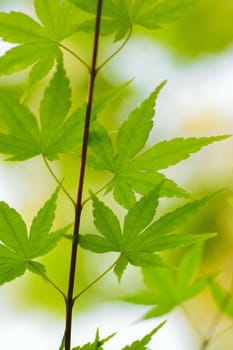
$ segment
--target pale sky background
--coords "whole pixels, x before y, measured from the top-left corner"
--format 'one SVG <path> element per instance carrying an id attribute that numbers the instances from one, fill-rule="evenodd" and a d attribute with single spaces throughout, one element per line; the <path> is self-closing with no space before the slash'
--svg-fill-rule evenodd
<path id="1" fill-rule="evenodd" d="M 169 82 L 160 95 L 157 106 L 157 127 L 160 133 L 160 138 L 170 138 L 178 136 L 211 135 L 233 132 L 233 47 L 218 55 L 204 57 L 186 65 L 176 62 L 165 49 L 147 40 L 140 41 L 132 40 L 127 47 L 105 70 L 106 78 L 111 65 L 115 65 L 116 75 L 120 82 L 135 77 L 134 85 L 144 98 L 158 84 L 166 78 Z M 17 308 L 8 293 L 8 288 L 3 287 L 0 291 L 0 329 L 1 347 L 7 350 L 17 349 L 21 350 L 57 350 L 63 329 L 63 321 L 54 318 L 37 310 L 27 311 Z M 141 337 L 167 317 L 157 320 L 152 320 L 137 324 L 133 322 L 141 316 L 145 309 L 141 307 L 123 304 L 111 303 L 92 309 L 74 319 L 74 346 L 77 339 L 79 343 L 93 340 L 97 326 L 102 336 L 107 336 L 113 332 L 118 331 L 118 335 L 106 344 L 106 350 L 118 350 L 130 340 L 135 340 Z M 225 174 L 226 170 L 231 177 L 233 168 L 231 155 L 232 141 L 226 141 L 221 145 L 211 146 L 210 151 L 194 157 L 183 165 L 170 171 L 172 178 L 181 182 L 188 180 L 192 168 L 193 175 L 200 172 L 207 182 L 211 169 L 217 171 L 217 175 Z M 151 343 L 151 349 L 162 350 L 197 350 L 196 342 L 199 339 L 179 311 L 168 316 L 168 324 L 156 335 Z M 22 194 L 20 188 L 14 179 L 16 174 L 12 174 L 10 168 L 0 164 L 0 200 L 7 201 L 19 208 Z M 33 173 L 33 163 L 30 163 L 28 177 Z M 14 9 L 20 9 L 22 3 L 18 2 L 16 7 L 12 5 Z M 0 44 L 0 53 L 6 47 Z"/>

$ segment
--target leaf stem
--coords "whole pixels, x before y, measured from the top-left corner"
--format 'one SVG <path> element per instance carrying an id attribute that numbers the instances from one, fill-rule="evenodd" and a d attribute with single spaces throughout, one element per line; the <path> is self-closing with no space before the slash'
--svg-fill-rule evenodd
<path id="1" fill-rule="evenodd" d="M 105 65 L 109 63 L 109 61 L 110 61 L 124 48 L 130 39 L 130 38 L 132 34 L 132 25 L 131 25 L 126 38 L 124 41 L 116 51 L 115 51 L 103 62 L 98 66 L 97 71 L 101 70 Z"/>
<path id="2" fill-rule="evenodd" d="M 98 190 L 95 192 L 93 193 L 96 195 L 103 191 L 112 181 L 112 179 L 108 182 Z M 83 206 L 91 199 L 91 196 L 89 196 L 89 197 L 85 199 L 82 203 L 82 207 Z"/>
<path id="3" fill-rule="evenodd" d="M 98 0 L 96 16 L 96 20 L 94 38 L 91 68 L 90 70 L 89 85 L 84 130 L 82 147 L 80 168 L 78 184 L 76 207 L 75 208 L 74 230 L 73 232 L 74 240 L 72 244 L 69 278 L 67 295 L 66 306 L 66 315 L 65 338 L 65 350 L 70 350 L 71 346 L 72 311 L 74 302 L 73 297 L 74 284 L 75 280 L 76 264 L 77 259 L 79 230 L 80 226 L 82 207 L 82 199 L 87 155 L 88 143 L 89 132 L 91 120 L 91 116 L 94 92 L 96 74 L 97 61 L 99 42 L 100 30 L 101 19 L 103 0 Z"/>
<path id="4" fill-rule="evenodd" d="M 221 308 L 222 306 L 222 310 L 217 311 L 217 312 L 210 325 L 206 335 L 201 346 L 200 350 L 205 350 L 213 338 L 217 328 L 219 325 L 222 319 L 224 314 L 223 311 L 225 310 L 229 303 L 232 293 L 232 286 L 231 284 L 231 289 L 224 299 Z"/>
<path id="5" fill-rule="evenodd" d="M 58 43 L 59 46 L 68 52 L 72 55 L 86 67 L 89 73 L 91 72 L 91 69 L 89 65 L 77 54 L 66 46 L 60 43 Z"/>
<path id="6" fill-rule="evenodd" d="M 59 294 L 61 294 L 65 301 L 66 301 L 66 296 L 64 292 L 47 276 L 46 273 L 43 272 L 39 270 L 35 264 L 34 265 L 33 261 L 29 261 L 29 263 L 32 267 L 33 265 L 33 269 L 36 270 L 39 275 L 46 281 L 55 289 L 56 289 Z"/>
<path id="7" fill-rule="evenodd" d="M 74 303 L 81 295 L 82 295 L 94 285 L 97 283 L 114 268 L 117 263 L 119 259 L 119 256 L 114 263 L 113 263 L 102 273 L 94 280 L 82 290 L 73 298 Z"/>
<path id="8" fill-rule="evenodd" d="M 43 159 L 44 162 L 49 172 L 56 182 L 60 187 L 66 195 L 70 200 L 75 207 L 76 205 L 75 200 L 74 200 L 66 189 L 63 185 L 62 182 L 56 175 L 49 164 L 49 163 L 44 155 L 42 155 Z"/>
<path id="9" fill-rule="evenodd" d="M 203 339 L 203 335 L 201 334 L 200 329 L 199 329 L 197 324 L 196 324 L 191 316 L 183 304 L 181 304 L 181 308 L 184 314 L 190 323 L 192 327 L 196 332 L 200 338 L 201 339 Z"/>

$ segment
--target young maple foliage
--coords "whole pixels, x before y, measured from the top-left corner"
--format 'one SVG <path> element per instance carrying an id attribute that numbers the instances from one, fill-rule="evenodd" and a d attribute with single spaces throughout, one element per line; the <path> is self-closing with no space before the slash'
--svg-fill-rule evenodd
<path id="1" fill-rule="evenodd" d="M 82 247 L 96 253 L 117 252 L 121 252 L 114 270 L 120 282 L 123 273 L 129 263 L 135 266 L 147 267 L 151 266 L 158 267 L 163 267 L 163 263 L 160 256 L 156 252 L 193 244 L 215 236 L 215 233 L 197 234 L 185 234 L 171 233 L 183 224 L 203 206 L 220 194 L 217 192 L 201 199 L 190 202 L 181 207 L 174 210 L 153 221 L 154 216 L 158 205 L 161 185 L 157 187 L 139 200 L 128 212 L 125 217 L 122 231 L 119 220 L 109 207 L 92 194 L 94 223 L 96 227 L 101 235 L 92 234 L 80 235 L 79 242 Z"/>
<path id="2" fill-rule="evenodd" d="M 111 192 L 118 203 L 127 210 L 122 224 L 109 206 L 92 193 L 93 213 L 94 223 L 100 234 L 88 234 L 82 235 L 74 230 L 72 238 L 72 254 L 80 243 L 82 248 L 98 253 L 115 252 L 120 254 L 114 266 L 114 271 L 120 281 L 129 263 L 143 268 L 146 285 L 153 290 L 144 295 L 147 304 L 154 306 L 145 317 L 152 317 L 164 314 L 185 300 L 195 295 L 206 286 L 209 277 L 195 277 L 200 265 L 202 249 L 200 245 L 195 246 L 185 255 L 180 264 L 178 272 L 167 266 L 159 254 L 162 251 L 195 244 L 215 236 L 215 233 L 196 234 L 192 233 L 179 234 L 176 230 L 202 207 L 222 192 L 216 192 L 197 200 L 192 200 L 190 195 L 160 171 L 178 163 L 209 144 L 226 139 L 228 135 L 194 138 L 179 138 L 160 142 L 150 147 L 146 144 L 152 129 L 157 98 L 165 82 L 156 87 L 140 105 L 132 110 L 119 129 L 114 143 L 111 135 L 99 121 L 98 117 L 105 108 L 130 82 L 124 84 L 97 98 L 93 98 L 70 113 L 72 105 L 71 97 L 72 93 L 63 60 L 63 49 L 74 55 L 87 69 L 91 80 L 124 46 L 130 38 L 134 26 L 140 26 L 149 30 L 158 28 L 179 18 L 192 5 L 199 0 L 103 0 L 103 13 L 96 11 L 101 2 L 94 0 L 33 0 L 38 21 L 21 12 L 0 13 L 0 35 L 3 40 L 17 45 L 0 57 L 0 75 L 11 74 L 30 67 L 28 88 L 46 76 L 55 65 L 56 69 L 45 90 L 39 107 L 38 116 L 33 114 L 28 107 L 4 93 L 0 91 L 0 118 L 5 130 L 0 133 L 0 152 L 9 156 L 11 161 L 22 161 L 41 155 L 46 162 L 58 159 L 59 154 L 74 151 L 78 154 L 80 148 L 88 147 L 87 162 L 81 158 L 81 168 L 87 165 L 98 171 L 107 171 L 112 175 L 112 179 L 105 187 L 107 192 Z M 45 278 L 64 298 L 67 314 L 66 320 L 72 320 L 72 307 L 77 298 L 72 295 L 75 276 L 70 276 L 67 296 L 47 277 L 44 266 L 33 260 L 51 251 L 64 236 L 71 238 L 66 234 L 68 226 L 51 233 L 55 216 L 58 188 L 39 211 L 34 219 L 28 232 L 25 223 L 19 213 L 4 202 L 0 202 L 0 285 L 24 274 L 27 269 Z M 100 35 L 113 35 L 113 41 L 117 42 L 123 39 L 121 46 L 105 61 L 94 69 L 77 54 L 62 44 L 63 40 L 78 32 L 93 33 L 98 12 L 100 16 Z M 161 197 L 184 197 L 188 202 L 182 206 L 157 218 L 156 214 Z M 143 338 L 123 348 L 122 350 L 146 350 L 151 338 L 163 324 L 161 324 Z M 103 350 L 103 346 L 113 335 L 101 340 L 97 331 L 94 342 L 73 348 L 73 350 Z M 83 205 L 86 201 L 77 205 L 59 180 L 56 180 L 75 206 L 75 227 L 79 227 Z M 71 323 L 67 325 L 60 349 L 70 350 Z M 88 102 L 92 107 L 91 120 L 88 138 L 83 137 Z M 221 303 L 225 296 L 224 291 L 216 284 L 212 284 L 212 291 L 217 303 Z M 142 303 L 142 295 L 129 297 L 131 301 Z M 76 257 L 73 253 L 70 272 L 75 271 Z M 105 272 L 84 290 L 88 289 L 107 273 Z M 226 312 L 232 313 L 232 305 L 230 301 Z M 81 184 L 77 191 L 82 194 L 83 188 Z M 93 45 L 96 49 L 96 58 L 98 51 L 98 45 Z"/>
<path id="3" fill-rule="evenodd" d="M 35 273 L 42 275 L 45 273 L 45 267 L 37 262 L 33 260 L 46 254 L 54 248 L 60 240 L 67 229 L 67 227 L 54 232 L 50 232 L 55 216 L 57 196 L 58 196 L 58 190 L 56 190 L 49 200 L 44 205 L 33 220 L 28 235 L 26 225 L 19 213 L 14 209 L 9 207 L 7 203 L 3 202 L 0 202 L 0 275 L 0 284 L 10 281 L 24 274 L 27 269 Z"/>
<path id="4" fill-rule="evenodd" d="M 109 0 L 103 2 L 103 14 L 101 35 L 107 35 L 114 34 L 114 42 L 123 39 L 131 30 L 133 25 L 138 25 L 148 29 L 157 29 L 166 24 L 178 19 L 183 13 L 186 10 L 191 6 L 195 4 L 198 0 L 151 0 L 135 0 L 137 1 L 129 0 L 128 1 L 122 0 Z M 84 0 L 72 0 L 70 1 L 83 11 L 93 15 L 96 13 L 97 1 L 93 0 L 88 1 Z M 95 19 L 91 18 L 80 24 L 78 28 L 79 31 L 83 31 L 88 33 L 93 31 Z"/>
<path id="5" fill-rule="evenodd" d="M 160 324 L 149 333 L 140 340 L 135 341 L 130 345 L 125 346 L 122 350 L 147 350 L 148 348 L 147 346 L 151 340 L 154 334 L 156 334 L 159 330 L 165 323 L 166 322 L 163 322 Z M 99 337 L 99 333 L 97 330 L 95 341 L 92 343 L 88 343 L 82 346 L 79 346 L 72 349 L 73 350 L 104 350 L 103 345 L 112 338 L 115 334 L 113 334 L 106 338 L 102 340 L 101 341 Z"/>
<path id="6" fill-rule="evenodd" d="M 35 0 L 34 2 L 36 13 L 41 22 L 41 24 L 36 21 L 29 16 L 20 12 L 0 13 L 0 35 L 5 41 L 19 45 L 7 51 L 5 55 L 0 58 L 0 75 L 11 74 L 33 65 L 29 77 L 29 85 L 31 86 L 46 75 L 52 68 L 55 61 L 63 54 L 59 46 L 59 42 L 74 33 L 78 23 L 78 9 L 68 0 L 62 2 L 58 0 Z"/>

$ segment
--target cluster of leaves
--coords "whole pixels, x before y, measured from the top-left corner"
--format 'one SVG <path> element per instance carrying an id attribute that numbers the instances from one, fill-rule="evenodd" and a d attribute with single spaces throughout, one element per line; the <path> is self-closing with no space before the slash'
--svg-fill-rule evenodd
<path id="1" fill-rule="evenodd" d="M 29 16 L 20 12 L 0 13 L 0 36 L 7 42 L 19 45 L 9 50 L 5 55 L 0 58 L 0 75 L 9 74 L 19 71 L 33 65 L 29 78 L 30 86 L 44 77 L 51 69 L 56 59 L 62 56 L 62 52 L 59 46 L 60 42 L 74 33 L 77 26 L 78 10 L 72 3 L 67 0 L 62 2 L 58 0 L 35 0 L 34 3 L 36 13 L 41 22 L 39 23 Z"/>
<path id="2" fill-rule="evenodd" d="M 147 194 L 162 182 L 161 191 L 161 195 L 169 197 L 182 197 L 189 198 L 188 193 L 171 180 L 167 178 L 157 170 L 165 169 L 187 158 L 193 153 L 199 151 L 202 147 L 212 143 L 230 137 L 225 135 L 211 137 L 191 138 L 177 138 L 167 141 L 163 141 L 156 144 L 142 153 L 144 147 L 153 127 L 154 111 L 155 106 L 158 95 L 165 83 L 163 82 L 135 109 L 129 114 L 128 118 L 119 128 L 116 139 L 116 148 L 115 152 L 110 136 L 104 127 L 96 120 L 92 125 L 89 140 L 89 144 L 94 154 L 89 156 L 88 165 L 98 170 L 103 170 L 111 172 L 114 176 L 107 190 L 108 191 L 112 190 L 115 198 L 119 204 L 128 209 L 132 207 L 136 202 L 135 192 L 143 195 Z"/>
<path id="3" fill-rule="evenodd" d="M 54 62 L 62 56 L 61 43 L 62 41 L 76 32 L 81 31 L 93 32 L 93 27 L 94 19 L 81 24 L 79 22 L 79 13 L 80 9 L 94 15 L 96 12 L 97 0 L 88 1 L 78 0 L 34 0 L 34 4 L 37 16 L 41 23 L 38 22 L 26 14 L 20 12 L 0 13 L 0 35 L 3 40 L 18 45 L 9 50 L 5 55 L 0 58 L 0 75 L 9 74 L 19 71 L 28 67 L 33 66 L 29 76 L 29 82 L 30 86 L 45 76 L 50 71 L 54 64 Z M 167 0 L 158 1 L 144 0 L 131 1 L 119 0 L 104 1 L 103 11 L 102 30 L 106 34 L 111 34 L 117 32 L 114 40 L 119 40 L 123 38 L 133 24 L 138 24 L 150 29 L 158 28 L 162 23 L 168 23 L 178 18 L 184 10 L 196 2 L 198 0 L 176 0 L 171 2 Z"/>
<path id="4" fill-rule="evenodd" d="M 148 350 L 147 346 L 149 342 L 150 342 L 153 335 L 158 332 L 158 331 L 165 323 L 166 322 L 162 322 L 160 325 L 153 329 L 150 333 L 145 336 L 140 340 L 135 341 L 130 345 L 125 346 L 122 350 Z M 104 339 L 100 340 L 99 336 L 99 332 L 97 330 L 95 341 L 92 343 L 88 343 L 82 346 L 79 346 L 72 349 L 73 350 L 104 350 L 103 346 L 108 340 L 112 338 L 115 334 L 111 335 L 108 337 Z"/>
<path id="5" fill-rule="evenodd" d="M 56 190 L 49 200 L 43 206 L 33 220 L 28 235 L 26 225 L 19 213 L 15 209 L 11 208 L 4 202 L 0 202 L 0 284 L 10 281 L 24 274 L 27 269 L 32 272 L 44 276 L 45 274 L 45 267 L 41 264 L 35 261 L 33 259 L 43 256 L 52 250 L 57 244 L 66 231 L 67 227 L 58 230 L 54 232 L 50 232 L 55 216 L 57 196 L 58 196 L 58 190 Z"/>
<path id="6" fill-rule="evenodd" d="M 193 215 L 205 204 L 220 193 L 217 193 L 207 196 L 200 200 L 196 200 L 188 203 L 164 215 L 151 223 L 154 217 L 158 204 L 160 185 L 158 187 L 140 199 L 128 212 L 124 221 L 123 230 L 121 230 L 120 223 L 118 219 L 111 209 L 93 195 L 93 213 L 95 225 L 101 235 L 92 234 L 80 235 L 80 244 L 83 248 L 88 249 L 96 253 L 103 253 L 113 251 L 120 252 L 120 256 L 115 268 L 115 272 L 120 280 L 124 271 L 129 263 L 135 266 L 148 267 L 163 267 L 163 263 L 159 255 L 155 253 L 163 250 L 172 249 L 182 246 L 187 246 L 202 241 L 216 235 L 211 233 L 201 234 L 187 234 L 171 233 L 174 231 Z M 164 270 L 161 270 L 162 275 Z"/>
<path id="7" fill-rule="evenodd" d="M 104 35 L 114 34 L 115 36 L 114 40 L 117 41 L 123 39 L 131 29 L 133 25 L 138 25 L 148 29 L 157 29 L 161 27 L 161 25 L 172 22 L 177 19 L 191 6 L 197 2 L 197 0 L 172 0 L 174 1 L 166 0 L 122 0 L 109 0 L 103 2 L 103 11 L 102 28 L 101 33 Z M 97 1 L 95 0 L 90 1 L 80 0 L 71 0 L 73 4 L 74 4 L 83 11 L 95 16 L 96 11 Z M 93 32 L 94 24 L 94 18 L 87 20 L 80 25 L 79 24 L 78 30 L 86 32 Z"/>
<path id="8" fill-rule="evenodd" d="M 164 196 L 190 199 L 190 195 L 159 171 L 178 163 L 209 144 L 226 139 L 227 135 L 202 138 L 180 138 L 160 142 L 145 150 L 145 146 L 153 126 L 154 110 L 158 95 L 166 82 L 163 82 L 136 108 L 129 115 L 119 128 L 114 145 L 109 132 L 100 124 L 97 117 L 104 108 L 124 86 L 124 85 L 93 101 L 92 117 L 89 138 L 88 165 L 98 171 L 107 171 L 112 174 L 112 179 L 105 191 L 112 191 L 115 200 L 127 210 L 122 226 L 117 216 L 105 203 L 92 194 L 94 224 L 100 234 L 79 235 L 78 243 L 84 248 L 96 253 L 119 252 L 119 257 L 114 270 L 120 281 L 128 264 L 151 269 L 144 271 L 145 283 L 154 290 L 146 296 L 148 304 L 156 306 L 145 317 L 150 317 L 164 314 L 183 301 L 197 294 L 208 282 L 208 277 L 196 278 L 196 273 L 200 265 L 201 246 L 194 247 L 183 259 L 177 272 L 166 266 L 158 253 L 165 250 L 195 244 L 214 236 L 214 233 L 196 234 L 180 234 L 176 231 L 186 220 L 219 194 L 218 192 L 198 200 L 193 200 L 174 210 L 160 217 L 155 219 L 160 198 Z M 39 111 L 39 118 L 31 112 L 29 108 L 1 92 L 0 97 L 0 117 L 6 132 L 0 133 L 0 152 L 9 156 L 11 161 L 21 161 L 40 155 L 51 161 L 57 159 L 60 154 L 82 147 L 86 105 L 81 105 L 70 116 L 71 102 L 71 92 L 70 83 L 63 65 L 62 48 L 62 41 L 78 31 L 93 32 L 97 0 L 34 0 L 35 8 L 40 23 L 23 13 L 16 12 L 0 13 L 0 34 L 3 40 L 19 45 L 12 48 L 0 58 L 0 75 L 13 73 L 32 66 L 29 76 L 29 87 L 47 75 L 56 62 L 56 70 L 44 92 Z M 66 232 L 67 227 L 51 233 L 55 214 L 58 188 L 34 218 L 29 233 L 20 214 L 3 202 L 0 203 L 0 285 L 24 274 L 27 269 L 46 278 L 45 267 L 33 260 L 51 251 Z M 197 0 L 105 0 L 103 4 L 102 34 L 113 35 L 115 41 L 124 39 L 135 24 L 148 29 L 155 29 L 176 19 Z M 142 339 L 122 349 L 127 350 L 145 349 L 151 338 L 162 325 L 160 325 Z M 72 350 L 86 350 L 103 349 L 103 345 L 113 336 L 101 340 L 98 331 L 94 342 L 77 347 Z M 79 12 L 83 12 L 86 21 L 79 23 Z M 215 285 L 215 295 L 222 295 L 217 290 Z M 76 55 L 88 68 L 90 67 Z M 135 295 L 132 300 L 139 301 Z M 177 293 L 170 294 L 176 288 Z"/>

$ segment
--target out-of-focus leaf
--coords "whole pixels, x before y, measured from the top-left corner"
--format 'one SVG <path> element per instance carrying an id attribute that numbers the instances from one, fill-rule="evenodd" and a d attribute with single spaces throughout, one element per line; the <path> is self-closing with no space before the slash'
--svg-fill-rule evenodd
<path id="1" fill-rule="evenodd" d="M 209 284 L 211 277 L 209 276 L 199 276 L 199 272 L 201 260 L 200 255 L 203 247 L 199 245 L 195 245 L 187 251 L 181 259 L 176 269 L 168 266 L 164 267 L 150 268 L 143 269 L 144 281 L 149 290 L 129 295 L 123 298 L 125 300 L 133 303 L 154 306 L 146 314 L 143 318 L 149 318 L 161 316 L 169 312 L 187 300 L 194 297 L 198 294 Z M 195 267 L 191 266 L 191 273 L 188 277 L 188 269 L 192 262 Z"/>
<path id="2" fill-rule="evenodd" d="M 228 291 L 223 288 L 219 283 L 215 281 L 211 281 L 210 285 L 213 297 L 216 303 L 221 310 L 222 311 L 227 315 L 232 318 L 233 318 L 233 297 L 232 288 Z"/>

